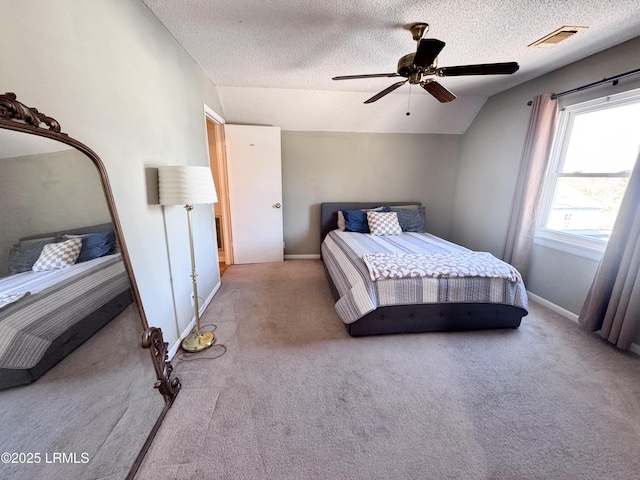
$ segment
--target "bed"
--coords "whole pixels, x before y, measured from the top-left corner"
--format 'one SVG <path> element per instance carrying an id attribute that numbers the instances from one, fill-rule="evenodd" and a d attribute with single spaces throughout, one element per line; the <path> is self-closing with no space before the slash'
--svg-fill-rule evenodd
<path id="1" fill-rule="evenodd" d="M 22 253 L 33 246 L 49 242 L 60 244 L 70 238 L 77 238 L 81 245 L 80 252 L 74 263 L 63 268 L 46 268 L 39 271 L 27 270 L 25 266 L 0 279 L 0 390 L 30 383 L 39 378 L 124 310 L 133 300 L 129 279 L 115 241 L 112 224 L 102 224 L 22 238 L 13 246 L 22 248 Z M 24 258 L 19 258 L 11 264 L 16 268 Z"/>
<path id="2" fill-rule="evenodd" d="M 383 208 L 387 211 L 396 211 L 399 218 L 410 210 L 424 212 L 420 202 L 331 202 L 321 204 L 321 254 L 330 288 L 336 303 L 336 310 L 351 336 L 422 332 L 512 328 L 519 327 L 522 317 L 527 315 L 528 302 L 525 288 L 517 270 L 484 252 L 474 252 L 425 232 L 420 225 L 394 235 L 376 235 L 342 230 L 337 224 L 344 219 L 341 213 Z M 482 270 L 474 276 L 474 265 L 466 275 L 459 272 L 449 275 L 428 270 L 426 275 L 413 274 L 395 279 L 391 268 L 381 268 L 373 262 L 396 260 L 401 261 L 406 258 L 423 260 L 437 258 L 441 263 L 453 258 L 483 262 L 492 257 L 491 267 L 496 266 L 497 278 Z M 374 276 L 383 271 L 391 278 Z M 413 212 L 408 218 L 416 218 Z"/>

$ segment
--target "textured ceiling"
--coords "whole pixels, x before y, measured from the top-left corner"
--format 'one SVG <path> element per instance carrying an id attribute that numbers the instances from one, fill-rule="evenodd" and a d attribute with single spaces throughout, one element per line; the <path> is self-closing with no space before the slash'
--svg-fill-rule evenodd
<path id="1" fill-rule="evenodd" d="M 274 124 L 290 130 L 311 130 L 461 133 L 465 130 L 487 97 L 516 85 L 640 35 L 640 2 L 636 0 L 532 0 L 515 2 L 508 0 L 386 0 L 355 0 L 333 1 L 302 0 L 182 0 L 143 0 L 149 8 L 200 66 L 219 90 L 225 118 L 230 123 Z M 406 85 L 373 104 L 362 106 L 363 101 L 398 80 L 390 78 L 332 81 L 332 76 L 395 72 L 397 59 L 417 49 L 407 26 L 422 21 L 431 25 L 424 38 L 437 38 L 447 43 L 438 58 L 438 66 L 517 61 L 521 69 L 512 75 L 460 77 L 438 79 L 459 98 L 442 105 L 421 89 Z M 534 49 L 526 46 L 563 25 L 589 26 L 588 30 L 552 48 Z M 404 116 L 410 105 L 411 117 Z"/>

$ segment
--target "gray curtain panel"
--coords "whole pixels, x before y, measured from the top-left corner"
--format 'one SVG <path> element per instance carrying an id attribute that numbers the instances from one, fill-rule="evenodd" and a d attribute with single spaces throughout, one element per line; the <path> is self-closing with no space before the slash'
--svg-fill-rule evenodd
<path id="1" fill-rule="evenodd" d="M 526 281 L 531 253 L 543 183 L 552 143 L 555 132 L 558 113 L 557 101 L 551 99 L 551 94 L 545 94 L 534 97 L 521 166 L 503 255 L 502 259 L 516 267 Z"/>
<path id="2" fill-rule="evenodd" d="M 632 173 L 611 235 L 597 271 L 594 280 L 580 314 L 579 321 L 582 326 L 591 331 L 599 331 L 600 335 L 621 349 L 627 350 L 633 341 L 640 319 L 640 154 Z"/>

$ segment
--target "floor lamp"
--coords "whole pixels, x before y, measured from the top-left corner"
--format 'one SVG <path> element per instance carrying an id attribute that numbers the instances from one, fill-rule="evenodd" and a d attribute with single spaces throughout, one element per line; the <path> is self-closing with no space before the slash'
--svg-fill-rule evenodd
<path id="1" fill-rule="evenodd" d="M 160 205 L 184 205 L 187 213 L 192 273 L 191 274 L 192 280 L 196 323 L 194 332 L 184 338 L 181 345 L 184 350 L 190 352 L 198 352 L 215 344 L 216 338 L 213 332 L 200 332 L 200 325 L 199 300 L 198 298 L 192 222 L 192 212 L 194 204 L 212 204 L 218 201 L 211 171 L 208 167 L 194 166 L 162 166 L 158 169 Z"/>

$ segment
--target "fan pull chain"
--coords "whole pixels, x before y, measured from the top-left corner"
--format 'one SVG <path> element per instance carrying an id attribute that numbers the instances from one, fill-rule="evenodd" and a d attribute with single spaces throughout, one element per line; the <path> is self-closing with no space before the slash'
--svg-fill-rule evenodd
<path id="1" fill-rule="evenodd" d="M 408 101 L 408 105 L 407 109 L 406 116 L 409 116 L 410 114 L 410 103 L 411 89 L 412 85 L 410 83 L 409 85 L 409 90 Z"/>

